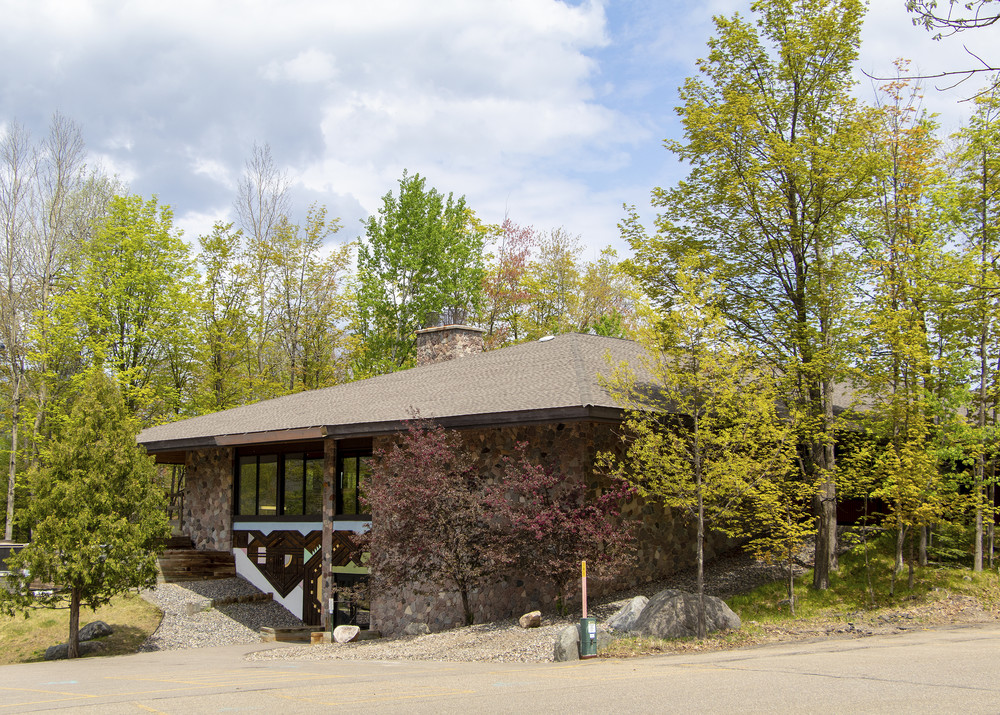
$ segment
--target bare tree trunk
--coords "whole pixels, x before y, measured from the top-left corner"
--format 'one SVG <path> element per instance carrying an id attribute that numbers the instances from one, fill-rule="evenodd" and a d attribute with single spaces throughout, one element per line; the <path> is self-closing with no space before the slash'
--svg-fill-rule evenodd
<path id="1" fill-rule="evenodd" d="M 12 402 L 11 443 L 9 461 L 6 520 L 5 529 L 5 539 L 9 541 L 13 539 L 14 501 L 17 469 L 18 429 L 19 422 L 20 394 L 21 375 L 15 377 L 14 393 Z"/>
<path id="2" fill-rule="evenodd" d="M 903 548 L 905 539 L 906 529 L 902 523 L 897 523 L 897 536 L 895 546 L 895 551 L 894 572 L 897 574 L 901 573 L 903 569 Z"/>
<path id="3" fill-rule="evenodd" d="M 928 563 L 928 556 L 927 552 L 929 544 L 929 531 L 930 527 L 925 525 L 920 528 L 919 552 L 919 563 L 921 567 L 926 567 Z"/>

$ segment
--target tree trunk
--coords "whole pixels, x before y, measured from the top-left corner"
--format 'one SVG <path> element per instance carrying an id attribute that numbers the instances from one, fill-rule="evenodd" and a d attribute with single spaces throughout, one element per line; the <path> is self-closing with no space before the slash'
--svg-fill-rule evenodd
<path id="1" fill-rule="evenodd" d="M 903 569 L 903 548 L 906 534 L 906 530 L 903 524 L 899 523 L 897 526 L 897 535 L 895 547 L 895 555 L 894 572 L 899 575 Z"/>
<path id="2" fill-rule="evenodd" d="M 79 628 L 80 606 L 80 593 L 78 588 L 74 586 L 71 590 L 69 629 L 69 638 L 67 642 L 67 658 L 72 659 L 79 657 Z"/>
<path id="3" fill-rule="evenodd" d="M 14 393 L 12 403 L 11 430 L 11 440 L 9 464 L 6 513 L 6 519 L 4 537 L 8 542 L 13 540 L 14 505 L 15 495 L 18 434 L 20 395 L 20 374 L 15 378 Z"/>
<path id="4" fill-rule="evenodd" d="M 463 586 L 460 590 L 464 615 L 465 623 L 467 625 L 472 625 L 474 622 L 474 615 L 471 608 L 469 599 L 468 588 Z"/>
<path id="5" fill-rule="evenodd" d="M 927 549 L 928 551 L 929 531 L 930 527 L 925 525 L 920 528 L 920 535 L 918 556 L 919 560 L 919 565 L 923 567 L 927 567 L 928 560 Z"/>
<path id="6" fill-rule="evenodd" d="M 915 572 L 914 563 L 914 539 L 911 531 L 909 539 L 908 577 L 908 590 L 912 591 L 914 587 L 914 570 Z"/>

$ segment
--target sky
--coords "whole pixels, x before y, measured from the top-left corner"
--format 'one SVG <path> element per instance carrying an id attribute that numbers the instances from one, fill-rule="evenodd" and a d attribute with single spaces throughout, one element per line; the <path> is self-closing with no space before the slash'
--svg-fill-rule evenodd
<path id="1" fill-rule="evenodd" d="M 237 183 L 254 144 L 266 145 L 290 181 L 294 218 L 301 221 L 310 203 L 324 204 L 344 225 L 333 241 L 352 241 L 363 232 L 362 220 L 379 209 L 382 195 L 396 190 L 404 169 L 424 176 L 440 192 L 464 196 L 482 220 L 497 224 L 504 218 L 545 231 L 560 227 L 580 236 L 590 259 L 608 244 L 627 254 L 618 232 L 623 203 L 636 204 L 647 223 L 656 213 L 649 205 L 650 190 L 682 179 L 684 170 L 662 146 L 665 139 L 682 137 L 676 115 L 677 89 L 705 54 L 714 15 L 749 14 L 749 1 L 739 0 L 299 0 L 31 0 L 0 0 L 0 129 L 17 120 L 40 139 L 57 110 L 80 125 L 92 162 L 128 181 L 131 191 L 169 203 L 188 242 L 210 231 L 214 221 L 233 221 Z M 863 30 L 856 94 L 867 102 L 874 96 L 871 80 L 861 74 L 890 75 L 895 57 L 910 57 L 916 70 L 928 73 L 974 65 L 962 46 L 999 63 L 998 27 L 933 42 L 930 33 L 912 25 L 902 0 L 873 0 Z M 958 128 L 970 109 L 967 98 L 985 81 L 975 78 L 953 90 L 939 91 L 929 82 L 924 101 L 947 133 Z"/>

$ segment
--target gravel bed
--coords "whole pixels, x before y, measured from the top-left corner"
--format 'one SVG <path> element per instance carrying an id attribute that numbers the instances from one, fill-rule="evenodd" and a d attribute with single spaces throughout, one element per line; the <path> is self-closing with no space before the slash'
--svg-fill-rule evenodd
<path id="1" fill-rule="evenodd" d="M 552 662 L 555 637 L 562 628 L 578 622 L 579 614 L 564 619 L 551 614 L 543 614 L 541 628 L 521 629 L 515 618 L 423 635 L 367 641 L 355 643 L 293 646 L 257 652 L 246 656 L 250 660 L 411 660 L 509 662 Z M 706 593 L 726 597 L 784 577 L 783 569 L 764 565 L 741 552 L 716 559 L 705 566 Z M 643 595 L 649 597 L 666 588 L 695 591 L 697 572 L 691 569 L 664 580 L 648 584 L 636 589 L 617 593 L 591 603 L 590 613 L 602 623 L 634 596 Z"/>
<path id="2" fill-rule="evenodd" d="M 527 630 L 519 627 L 516 618 L 424 635 L 341 644 L 290 646 L 257 652 L 247 657 L 253 660 L 301 659 L 306 660 L 402 660 L 521 662 L 548 662 L 552 660 L 553 645 L 557 632 L 566 626 L 577 622 L 577 615 L 566 619 L 544 613 L 541 627 Z M 281 627 L 302 626 L 301 622 L 275 602 L 262 602 L 224 605 L 210 610 L 187 614 L 187 604 L 261 593 L 242 577 L 218 580 L 163 584 L 141 594 L 165 613 L 160 626 L 141 647 L 142 651 L 164 650 L 260 642 L 259 629 L 264 626 Z M 738 553 L 716 559 L 705 567 L 706 592 L 725 598 L 785 576 L 782 569 L 765 565 Z M 692 569 L 660 581 L 592 601 L 590 611 L 601 623 L 636 594 L 650 596 L 667 587 L 695 591 L 696 572 Z"/>
<path id="3" fill-rule="evenodd" d="M 274 601 L 224 605 L 214 609 L 189 614 L 186 607 L 190 603 L 201 603 L 208 599 L 228 598 L 256 594 L 261 592 L 244 579 L 238 578 L 158 584 L 157 588 L 143 591 L 141 596 L 164 612 L 160 627 L 140 646 L 140 651 L 166 650 L 261 642 L 259 631 L 262 626 L 282 627 L 301 626 L 303 623 Z"/>

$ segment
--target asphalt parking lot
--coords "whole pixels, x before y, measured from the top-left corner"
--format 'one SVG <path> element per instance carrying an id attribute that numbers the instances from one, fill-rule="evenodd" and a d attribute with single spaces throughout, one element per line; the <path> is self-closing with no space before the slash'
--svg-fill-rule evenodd
<path id="1" fill-rule="evenodd" d="M 1000 625 L 916 631 L 900 635 L 772 646 L 737 651 L 624 660 L 598 659 L 574 663 L 524 664 L 335 661 L 245 660 L 246 653 L 264 646 L 235 646 L 7 666 L 0 668 L 0 712 L 41 712 L 63 710 L 85 713 L 300 713 L 324 711 L 380 713 L 641 712 L 890 712 L 997 711 L 1000 707 Z"/>

